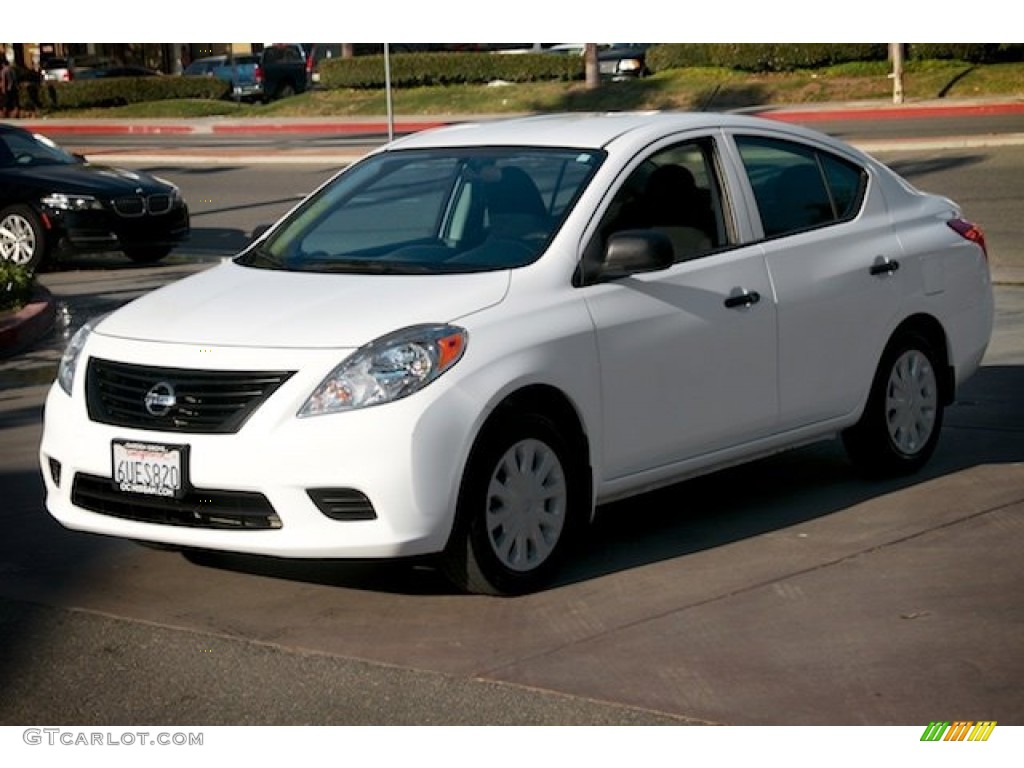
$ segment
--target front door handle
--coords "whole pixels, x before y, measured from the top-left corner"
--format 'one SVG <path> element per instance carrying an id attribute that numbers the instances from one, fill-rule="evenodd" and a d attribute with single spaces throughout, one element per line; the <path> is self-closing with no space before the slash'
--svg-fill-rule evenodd
<path id="1" fill-rule="evenodd" d="M 724 304 L 726 308 L 734 309 L 737 308 L 747 308 L 759 302 L 761 297 L 759 293 L 755 291 L 745 291 L 732 295 L 725 299 Z"/>
<path id="2" fill-rule="evenodd" d="M 891 260 L 886 257 L 879 256 L 869 270 L 872 276 L 879 276 L 892 274 L 898 270 L 900 266 L 899 262 L 895 260 Z"/>

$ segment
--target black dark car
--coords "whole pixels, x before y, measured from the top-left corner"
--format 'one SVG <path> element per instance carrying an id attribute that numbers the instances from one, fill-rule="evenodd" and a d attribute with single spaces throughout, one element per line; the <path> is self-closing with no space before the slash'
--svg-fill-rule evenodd
<path id="1" fill-rule="evenodd" d="M 150 263 L 158 261 L 190 235 L 189 210 L 176 185 L 142 172 L 91 164 L 67 152 L 47 138 L 10 125 L 0 124 L 0 257 L 36 270 L 45 261 L 72 254 L 120 251 L 135 262 Z"/>
<path id="2" fill-rule="evenodd" d="M 128 77 L 147 77 L 162 76 L 162 73 L 157 70 L 140 66 L 127 65 L 121 66 L 98 67 L 84 70 L 77 73 L 75 77 L 76 80 L 109 78 Z"/>
<path id="3" fill-rule="evenodd" d="M 648 43 L 615 43 L 598 50 L 598 64 L 601 75 L 616 80 L 644 77 L 650 74 L 646 61 L 647 50 L 652 45 Z"/>

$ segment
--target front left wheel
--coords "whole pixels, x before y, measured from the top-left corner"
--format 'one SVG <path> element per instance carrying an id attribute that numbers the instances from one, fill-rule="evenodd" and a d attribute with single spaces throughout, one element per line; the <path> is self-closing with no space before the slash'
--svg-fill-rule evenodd
<path id="1" fill-rule="evenodd" d="M 45 232 L 38 217 L 30 208 L 23 206 L 12 206 L 0 212 L 0 259 L 9 261 L 32 271 L 38 270 L 45 258 L 47 245 Z"/>
<path id="2" fill-rule="evenodd" d="M 463 590 L 473 593 L 500 595 L 524 594 L 535 590 L 548 581 L 560 563 L 583 516 L 582 511 L 587 502 L 580 463 L 550 420 L 535 414 L 520 414 L 501 419 L 484 433 L 470 459 L 463 482 L 456 517 L 456 526 L 444 556 L 443 567 L 449 578 Z"/>

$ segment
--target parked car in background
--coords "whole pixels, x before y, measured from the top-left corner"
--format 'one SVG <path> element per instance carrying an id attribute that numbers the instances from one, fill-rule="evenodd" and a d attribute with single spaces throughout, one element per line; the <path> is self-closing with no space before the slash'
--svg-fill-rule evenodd
<path id="1" fill-rule="evenodd" d="M 181 548 L 300 558 L 431 558 L 461 589 L 492 594 L 522 593 L 545 584 L 600 504 L 806 443 L 840 437 L 852 461 L 874 475 L 902 475 L 922 468 L 938 444 L 945 408 L 980 364 L 991 336 L 994 308 L 984 237 L 953 200 L 918 190 L 886 166 L 833 137 L 778 121 L 715 113 L 554 115 L 466 124 L 411 135 L 369 154 L 325 184 L 233 260 L 139 298 L 74 335 L 48 395 L 40 454 L 49 513 L 68 528 Z"/>
<path id="2" fill-rule="evenodd" d="M 72 254 L 123 251 L 129 259 L 142 263 L 157 262 L 190 235 L 189 211 L 176 185 L 146 173 L 92 164 L 67 152 L 47 138 L 10 125 L 0 124 L 0 257 L 35 271 L 49 260 Z"/>
<path id="3" fill-rule="evenodd" d="M 117 66 L 114 61 L 106 57 L 89 54 L 78 56 L 49 58 L 42 61 L 40 68 L 44 81 L 55 82 L 67 82 L 82 76 L 86 72 L 95 68 L 107 68 Z"/>
<path id="4" fill-rule="evenodd" d="M 653 44 L 633 43 L 613 43 L 611 44 L 597 44 L 598 66 L 602 77 L 617 80 L 647 76 L 650 72 L 646 64 L 646 51 Z M 545 53 L 565 55 L 583 56 L 585 52 L 585 43 L 561 43 L 544 48 Z"/>
<path id="5" fill-rule="evenodd" d="M 267 102 L 307 91 L 310 83 L 310 73 L 304 48 L 299 44 L 273 44 L 254 54 L 226 54 L 202 58 L 191 62 L 183 73 L 190 76 L 214 76 L 231 84 L 233 97 Z"/>
<path id="6" fill-rule="evenodd" d="M 162 76 L 163 73 L 155 69 L 139 66 L 125 65 L 123 66 L 97 67 L 79 71 L 76 76 L 76 80 L 124 77 L 147 77 Z"/>
<path id="7" fill-rule="evenodd" d="M 653 44 L 635 43 L 614 43 L 606 47 L 602 47 L 598 53 L 598 63 L 601 76 L 617 80 L 644 77 L 650 74 L 646 61 L 646 55 L 648 48 Z"/>
<path id="8" fill-rule="evenodd" d="M 52 58 L 41 61 L 40 70 L 44 81 L 55 82 L 66 82 L 72 80 L 72 63 L 66 58 Z"/>
<path id="9" fill-rule="evenodd" d="M 258 55 L 256 78 L 261 87 L 263 101 L 270 101 L 288 97 L 306 91 L 310 84 L 307 68 L 307 55 L 301 44 L 273 44 L 263 49 Z"/>
<path id="10" fill-rule="evenodd" d="M 263 95 L 263 85 L 257 78 L 257 65 L 260 58 L 254 54 L 225 54 L 198 59 L 190 63 L 182 73 L 186 76 L 207 76 L 217 78 L 231 85 L 231 97 L 238 99 L 261 99 Z"/>
<path id="11" fill-rule="evenodd" d="M 342 57 L 342 44 L 304 43 L 306 55 L 308 80 L 310 87 L 318 86 L 321 80 L 320 66 L 323 61 Z"/>

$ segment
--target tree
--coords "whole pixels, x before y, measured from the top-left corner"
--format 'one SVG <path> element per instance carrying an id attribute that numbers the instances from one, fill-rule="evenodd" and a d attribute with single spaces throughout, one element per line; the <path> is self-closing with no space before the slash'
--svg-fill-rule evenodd
<path id="1" fill-rule="evenodd" d="M 592 90 L 598 88 L 600 84 L 600 76 L 597 52 L 597 44 L 593 43 L 584 43 L 585 71 L 585 82 L 587 90 Z"/>

